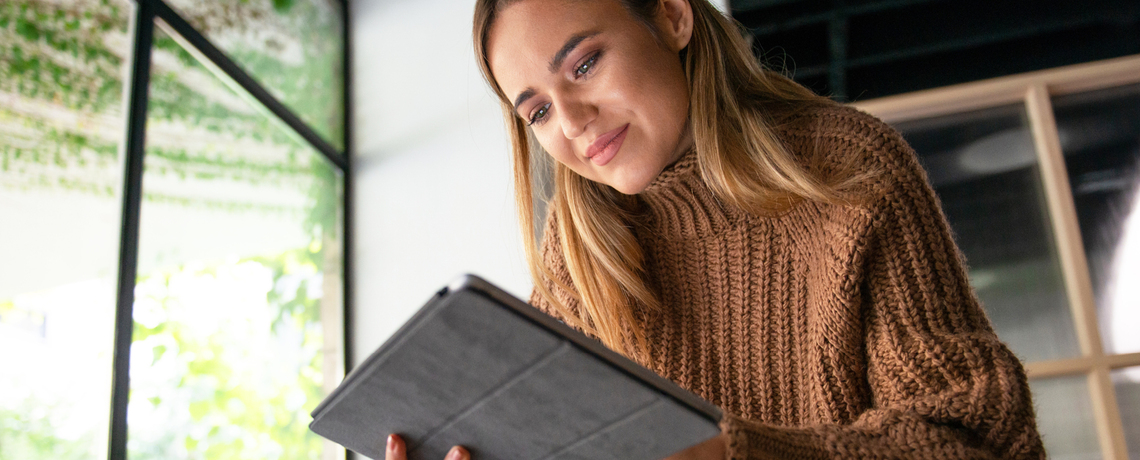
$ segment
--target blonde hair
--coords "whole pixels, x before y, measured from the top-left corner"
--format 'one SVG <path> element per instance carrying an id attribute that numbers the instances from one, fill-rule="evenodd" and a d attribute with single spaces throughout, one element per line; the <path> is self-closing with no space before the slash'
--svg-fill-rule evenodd
<path id="1" fill-rule="evenodd" d="M 771 129 L 772 123 L 806 104 L 833 104 L 780 74 L 764 68 L 756 61 L 735 22 L 721 14 L 705 0 L 689 0 L 693 14 L 693 31 L 688 47 L 680 52 L 690 92 L 690 121 L 700 175 L 717 198 L 759 215 L 783 211 L 802 199 L 831 203 L 844 202 L 837 191 L 847 186 L 827 183 L 807 171 Z M 651 309 L 659 308 L 659 298 L 646 282 L 644 254 L 631 229 L 630 198 L 603 184 L 587 180 L 561 164 L 555 165 L 555 185 L 550 204 L 573 289 L 564 285 L 542 262 L 534 232 L 533 155 L 545 155 L 491 72 L 485 42 L 497 10 L 519 0 L 477 0 L 473 29 L 475 53 L 484 77 L 499 96 L 512 143 L 512 159 L 516 201 L 528 263 L 538 292 L 572 325 L 599 338 L 608 347 L 631 356 L 647 351 L 643 329 L 636 323 L 635 306 Z M 631 14 L 650 28 L 661 0 L 619 0 Z M 577 299 L 582 307 L 576 313 L 561 303 L 549 288 L 550 281 Z"/>

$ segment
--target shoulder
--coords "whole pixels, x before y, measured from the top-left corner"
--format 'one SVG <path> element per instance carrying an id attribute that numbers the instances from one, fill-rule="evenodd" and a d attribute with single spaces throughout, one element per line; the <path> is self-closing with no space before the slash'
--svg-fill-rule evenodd
<path id="1" fill-rule="evenodd" d="M 814 153 L 831 157 L 854 157 L 862 162 L 889 162 L 898 160 L 894 156 L 913 156 L 913 152 L 895 129 L 875 116 L 851 107 L 837 104 L 812 104 L 777 121 L 774 126 L 781 137 L 796 152 L 802 154 Z"/>
<path id="2" fill-rule="evenodd" d="M 875 116 L 851 107 L 838 104 L 819 104 L 802 108 L 775 122 L 774 128 L 790 149 L 803 159 L 805 165 L 830 182 L 840 183 L 850 181 L 853 188 L 863 195 L 869 193 L 879 197 L 900 189 L 929 188 L 927 179 L 914 151 L 897 130 Z"/>

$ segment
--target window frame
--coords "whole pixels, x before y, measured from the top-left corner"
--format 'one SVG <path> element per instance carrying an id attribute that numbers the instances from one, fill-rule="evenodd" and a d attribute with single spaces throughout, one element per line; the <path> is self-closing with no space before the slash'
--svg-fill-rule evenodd
<path id="1" fill-rule="evenodd" d="M 129 369 L 133 330 L 133 308 L 137 271 L 147 116 L 151 63 L 155 25 L 160 27 L 208 65 L 236 84 L 315 149 L 341 173 L 343 178 L 342 215 L 342 317 L 341 328 L 343 368 L 346 374 L 352 367 L 352 267 L 353 230 L 352 123 L 351 35 L 348 18 L 348 0 L 333 0 L 341 7 L 343 110 L 343 151 L 338 151 L 238 65 L 197 30 L 163 0 L 132 0 L 134 9 L 129 30 L 131 53 L 128 59 L 125 108 L 126 126 L 122 151 L 125 155 L 116 299 L 108 460 L 126 460 L 128 436 L 127 416 L 130 390 Z"/>
<path id="2" fill-rule="evenodd" d="M 1029 379 L 1084 375 L 1087 379 L 1101 453 L 1106 460 L 1127 460 L 1128 452 L 1111 372 L 1118 369 L 1140 365 L 1140 353 L 1106 354 L 1099 329 L 1096 306 L 1087 259 L 1080 232 L 1076 210 L 1054 116 L 1051 97 L 1140 83 L 1140 55 L 1130 56 L 892 96 L 849 104 L 891 123 L 929 118 L 1018 103 L 1023 104 L 1028 116 L 1046 196 L 1046 202 L 1071 312 L 1081 353 L 1080 357 L 1024 363 Z"/>

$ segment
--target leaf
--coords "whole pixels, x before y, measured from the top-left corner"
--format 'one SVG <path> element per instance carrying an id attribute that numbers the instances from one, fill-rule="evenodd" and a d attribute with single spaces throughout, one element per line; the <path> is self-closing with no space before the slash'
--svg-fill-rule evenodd
<path id="1" fill-rule="evenodd" d="M 167 350 L 167 347 L 164 345 L 156 345 L 152 350 L 153 357 L 151 365 L 155 364 L 160 360 Z"/>
<path id="2" fill-rule="evenodd" d="M 205 415 L 209 413 L 212 408 L 212 404 L 207 401 L 195 401 L 190 403 L 188 409 L 191 416 L 194 420 L 202 420 Z"/>
<path id="3" fill-rule="evenodd" d="M 275 10 L 279 13 L 283 14 L 288 12 L 292 8 L 295 3 L 295 0 L 273 0 L 273 6 Z"/>

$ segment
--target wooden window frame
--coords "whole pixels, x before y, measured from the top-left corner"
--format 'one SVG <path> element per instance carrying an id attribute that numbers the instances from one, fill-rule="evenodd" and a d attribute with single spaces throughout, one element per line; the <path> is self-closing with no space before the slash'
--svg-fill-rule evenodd
<path id="1" fill-rule="evenodd" d="M 1080 375 L 1086 376 L 1102 455 L 1105 460 L 1128 460 L 1128 452 L 1114 386 L 1110 374 L 1113 370 L 1140 365 L 1140 353 L 1106 354 L 1101 337 L 1087 258 L 1082 242 L 1074 201 L 1062 152 L 1052 106 L 1051 97 L 1140 83 L 1140 55 L 1132 56 L 926 90 L 850 104 L 854 107 L 879 117 L 891 124 L 1019 103 L 1024 103 L 1038 157 L 1041 176 L 1069 303 L 1082 355 L 1075 358 L 1029 362 L 1024 365 L 1030 379 Z"/>

